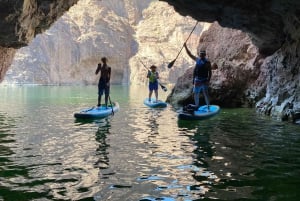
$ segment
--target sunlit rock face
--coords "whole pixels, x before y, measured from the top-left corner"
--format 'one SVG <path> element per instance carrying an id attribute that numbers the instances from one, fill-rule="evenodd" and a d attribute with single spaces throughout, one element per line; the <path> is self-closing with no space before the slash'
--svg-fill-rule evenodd
<path id="1" fill-rule="evenodd" d="M 152 65 L 156 65 L 160 76 L 160 81 L 165 84 L 172 83 L 176 83 L 178 77 L 182 75 L 190 66 L 193 62 L 184 51 L 179 52 L 183 46 L 184 41 L 190 36 L 187 43 L 191 50 L 196 50 L 198 45 L 199 38 L 203 31 L 207 29 L 210 25 L 210 23 L 198 23 L 196 26 L 196 21 L 190 17 L 184 17 L 178 14 L 165 3 L 155 2 L 143 11 L 143 18 L 137 26 L 136 35 L 136 41 L 138 44 L 138 52 L 130 59 L 130 82 L 136 84 L 146 84 L 148 80 L 146 77 L 147 71 L 143 66 L 144 64 L 148 68 Z M 172 68 L 168 68 L 168 64 L 178 56 Z M 194 32 L 191 32 L 195 26 Z"/>
<path id="2" fill-rule="evenodd" d="M 0 0 L 0 28 L 0 54 L 1 58 L 0 63 L 0 83 L 2 80 L 4 75 L 11 63 L 15 50 L 29 43 L 35 35 L 44 31 L 59 17 L 67 10 L 79 0 L 50 0 L 46 1 L 26 0 L 22 1 L 16 0 Z"/>
<path id="3" fill-rule="evenodd" d="M 262 66 L 263 60 L 256 47 L 252 43 L 248 35 L 241 31 L 228 28 L 221 28 L 218 23 L 214 23 L 208 30 L 203 33 L 200 39 L 198 50 L 205 49 L 207 53 L 207 57 L 213 65 L 216 64 L 218 68 L 213 67 L 211 83 L 210 84 L 210 94 L 212 103 L 228 107 L 236 107 L 253 105 L 253 97 L 257 98 L 265 87 L 263 82 L 256 91 L 252 90 L 252 85 L 257 82 L 258 82 Z M 173 105 L 178 105 L 190 103 L 194 100 L 191 98 L 192 84 L 192 75 L 194 66 L 190 66 L 192 67 L 186 71 L 184 75 L 180 77 L 168 99 Z M 259 79 L 265 79 L 264 77 Z M 196 50 L 194 55 L 196 55 Z"/>
<path id="4" fill-rule="evenodd" d="M 256 103 L 257 110 L 263 113 L 277 117 L 284 120 L 299 116 L 300 104 L 300 62 L 299 58 L 300 50 L 300 25 L 299 21 L 300 5 L 300 1 L 296 0 L 273 0 L 261 1 L 257 0 L 251 1 L 224 0 L 212 1 L 177 0 L 160 0 L 167 2 L 174 7 L 176 11 L 183 15 L 188 15 L 200 21 L 204 21 L 209 22 L 218 21 L 221 26 L 241 30 L 248 34 L 252 42 L 258 49 L 258 54 L 255 66 L 260 66 L 255 68 L 255 72 L 260 74 L 254 76 L 250 83 L 246 83 L 249 79 L 245 79 L 241 84 L 246 98 L 244 103 Z M 212 91 L 217 90 L 215 83 L 220 81 L 214 77 L 212 85 Z M 221 64 L 218 71 L 222 74 L 226 74 Z M 212 99 L 218 102 L 221 98 L 215 97 L 213 91 L 212 93 Z M 224 57 L 225 62 L 231 62 L 230 57 Z M 240 100 L 240 92 L 236 97 Z M 219 92 L 220 96 L 225 94 Z M 234 67 L 232 71 L 237 70 Z"/>
<path id="5" fill-rule="evenodd" d="M 101 57 L 107 57 L 108 61 L 108 65 L 112 67 L 112 83 L 126 83 L 128 80 L 128 59 L 137 51 L 138 46 L 134 39 L 134 31 L 132 27 L 142 18 L 142 10 L 148 6 L 150 2 L 147 0 L 122 1 L 116 0 L 105 1 L 91 0 L 81 0 L 74 6 L 47 31 L 43 34 L 38 35 L 29 46 L 20 50 L 16 56 L 12 65 L 5 78 L 4 83 L 31 84 L 96 84 L 99 78 L 95 74 L 97 64 L 101 61 Z"/>
<path id="6" fill-rule="evenodd" d="M 189 66 L 192 62 L 183 51 L 170 71 L 167 67 L 168 63 L 174 59 L 196 23 L 191 17 L 184 17 L 175 12 L 167 3 L 145 0 L 125 1 L 113 0 L 107 1 L 86 0 L 81 1 L 59 20 L 44 34 L 38 35 L 28 47 L 22 49 L 16 54 L 15 59 L 3 82 L 5 84 L 96 84 L 99 78 L 95 74 L 95 69 L 102 56 L 108 57 L 108 63 L 112 68 L 112 83 L 119 84 L 145 84 L 147 80 L 144 64 L 148 67 L 153 64 L 157 65 L 162 82 L 167 83 L 174 82 Z M 206 23 L 199 23 L 187 43 L 191 49 L 196 49 L 201 32 L 210 25 Z"/>
<path id="7" fill-rule="evenodd" d="M 1 82 L 5 75 L 8 68 L 11 64 L 12 59 L 13 60 L 16 50 L 17 49 L 11 48 L 0 48 L 0 59 L 2 63 L 2 64 L 0 68 L 0 82 Z"/>

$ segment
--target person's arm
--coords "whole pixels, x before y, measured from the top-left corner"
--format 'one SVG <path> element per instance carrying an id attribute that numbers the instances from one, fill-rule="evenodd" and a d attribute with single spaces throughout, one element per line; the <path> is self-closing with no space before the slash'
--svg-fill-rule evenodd
<path id="1" fill-rule="evenodd" d="M 107 81 L 107 85 L 108 84 L 110 83 L 111 73 L 111 67 L 108 67 Z"/>
<path id="2" fill-rule="evenodd" d="M 147 73 L 147 77 L 148 79 L 151 75 L 151 71 L 149 69 Z"/>
<path id="3" fill-rule="evenodd" d="M 211 63 L 209 61 L 205 64 L 207 64 L 208 72 L 208 83 L 210 81 L 212 74 Z"/>
<path id="4" fill-rule="evenodd" d="M 184 46 L 187 53 L 190 57 L 191 58 L 195 61 L 196 61 L 197 57 L 193 55 L 187 47 L 186 43 L 184 43 Z"/>
<path id="5" fill-rule="evenodd" d="M 96 76 L 98 74 L 101 69 L 101 64 L 99 63 L 95 72 Z"/>
<path id="6" fill-rule="evenodd" d="M 197 68 L 195 67 L 193 71 L 193 75 L 192 82 L 194 85 L 195 75 L 196 77 L 196 72 Z"/>

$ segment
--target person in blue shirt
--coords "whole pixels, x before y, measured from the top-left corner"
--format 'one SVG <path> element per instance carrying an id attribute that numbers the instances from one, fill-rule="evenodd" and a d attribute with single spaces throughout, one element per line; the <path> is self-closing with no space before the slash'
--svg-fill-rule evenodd
<path id="1" fill-rule="evenodd" d="M 186 43 L 184 43 L 184 46 L 187 53 L 196 63 L 195 66 L 193 73 L 193 90 L 195 106 L 195 109 L 198 109 L 199 105 L 199 100 L 200 92 L 202 92 L 204 96 L 206 104 L 207 104 L 209 111 L 209 106 L 210 102 L 208 92 L 208 88 L 209 84 L 212 74 L 211 65 L 210 61 L 206 58 L 206 51 L 202 49 L 199 53 L 198 57 L 194 56 L 187 47 Z"/>
<path id="2" fill-rule="evenodd" d="M 149 103 L 151 100 L 151 98 L 153 91 L 155 92 L 156 102 L 158 101 L 158 83 L 159 75 L 157 71 L 156 72 L 157 67 L 154 65 L 153 65 L 149 68 L 152 69 L 148 71 L 147 77 L 149 80 Z"/>

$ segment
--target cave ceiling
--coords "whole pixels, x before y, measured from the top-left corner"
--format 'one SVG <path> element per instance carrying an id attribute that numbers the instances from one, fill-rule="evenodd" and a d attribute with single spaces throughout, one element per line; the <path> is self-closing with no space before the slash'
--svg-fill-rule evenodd
<path id="1" fill-rule="evenodd" d="M 295 40 L 293 30 L 298 30 L 300 22 L 300 0 L 218 0 L 159 0 L 164 1 L 172 5 L 177 12 L 184 16 L 190 16 L 199 21 L 212 22 L 217 21 L 222 26 L 241 30 L 248 33 L 254 43 L 259 49 L 262 54 L 269 55 L 273 53 L 282 46 L 283 43 L 288 39 Z M 289 28 L 292 26 L 297 26 L 292 29 Z"/>

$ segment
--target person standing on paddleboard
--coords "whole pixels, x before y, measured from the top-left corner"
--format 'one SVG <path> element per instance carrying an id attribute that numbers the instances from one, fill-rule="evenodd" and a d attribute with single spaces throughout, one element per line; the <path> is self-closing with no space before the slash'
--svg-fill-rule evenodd
<path id="1" fill-rule="evenodd" d="M 108 103 L 108 99 L 110 91 L 110 83 L 111 71 L 111 67 L 107 65 L 107 59 L 106 57 L 102 57 L 104 58 L 100 58 L 103 64 L 102 66 L 100 62 L 98 65 L 95 73 L 96 75 L 100 72 L 101 73 L 98 85 L 98 102 L 97 107 L 101 106 L 101 98 L 104 92 L 105 96 L 105 104 L 107 108 Z"/>
<path id="2" fill-rule="evenodd" d="M 149 80 L 149 102 L 151 102 L 151 98 L 153 91 L 155 92 L 156 102 L 158 101 L 158 83 L 159 75 L 157 71 L 156 72 L 157 67 L 154 65 L 153 65 L 150 67 L 151 71 L 149 69 L 147 76 L 147 77 Z"/>
<path id="3" fill-rule="evenodd" d="M 184 46 L 187 53 L 196 63 L 193 73 L 193 90 L 195 106 L 195 109 L 198 109 L 199 105 L 199 100 L 200 92 L 203 92 L 204 97 L 209 111 L 209 106 L 210 102 L 208 92 L 208 87 L 212 74 L 211 65 L 210 61 L 206 58 L 206 52 L 205 50 L 201 50 L 199 54 L 199 57 L 197 57 L 192 54 L 191 53 L 187 47 L 186 43 L 184 43 Z"/>

